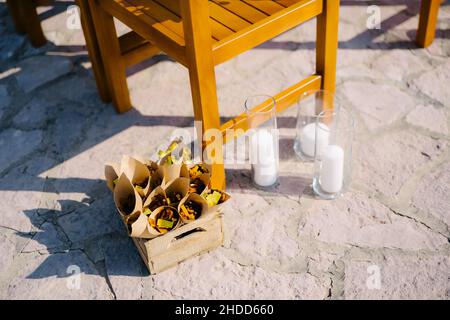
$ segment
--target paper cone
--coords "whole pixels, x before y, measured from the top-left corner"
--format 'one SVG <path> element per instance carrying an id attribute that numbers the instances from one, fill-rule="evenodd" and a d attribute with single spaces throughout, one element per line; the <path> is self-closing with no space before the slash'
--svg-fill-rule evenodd
<path id="1" fill-rule="evenodd" d="M 200 179 L 203 183 L 205 187 L 205 189 L 204 189 L 199 192 L 198 192 L 199 190 L 198 189 L 195 193 L 201 194 L 202 193 L 210 187 L 210 185 L 211 177 L 209 173 L 205 173 L 201 175 L 194 179 L 192 179 L 190 180 L 190 184 L 191 186 L 195 179 Z M 189 193 L 193 193 L 193 191 L 191 190 L 189 190 Z"/>
<path id="2" fill-rule="evenodd" d="M 147 198 L 143 206 L 144 210 L 143 211 L 144 214 L 145 208 L 151 207 L 153 200 L 155 200 L 155 196 L 160 195 L 164 196 L 164 198 L 166 198 L 166 194 L 163 188 L 159 186 L 153 190 Z M 154 211 L 157 207 L 155 208 L 150 208 L 151 211 Z"/>
<path id="3" fill-rule="evenodd" d="M 145 163 L 145 164 L 149 170 L 149 171 L 151 175 L 155 174 L 155 172 L 159 169 L 159 165 L 155 162 L 150 160 Z"/>
<path id="4" fill-rule="evenodd" d="M 174 180 L 180 177 L 181 171 L 182 166 L 183 168 L 183 164 L 174 164 L 168 165 L 166 164 L 161 166 L 163 168 L 164 176 L 163 183 L 162 181 L 162 186 L 166 186 Z"/>
<path id="5" fill-rule="evenodd" d="M 150 181 L 150 191 L 151 191 L 162 185 L 164 178 L 164 171 L 162 167 L 158 167 L 153 173 L 151 176 Z"/>
<path id="6" fill-rule="evenodd" d="M 225 195 L 225 200 L 219 204 L 214 206 L 209 206 L 208 204 L 209 209 L 207 210 L 210 212 L 215 212 L 215 211 L 219 212 L 223 209 L 224 205 L 228 203 L 228 200 L 232 197 L 227 193 L 226 192 L 219 190 L 215 190 L 218 191 Z M 208 189 L 208 188 L 203 191 L 201 195 L 205 200 L 205 195 L 214 189 Z"/>
<path id="7" fill-rule="evenodd" d="M 142 200 L 140 196 L 133 186 L 130 181 L 124 173 L 122 173 L 118 180 L 116 185 L 114 189 L 114 200 L 116 207 L 123 217 L 142 210 Z"/>
<path id="8" fill-rule="evenodd" d="M 172 206 L 177 206 L 180 201 L 188 194 L 190 181 L 188 178 L 177 178 L 171 182 L 167 185 L 163 187 L 167 197 L 170 201 L 172 201 L 168 204 Z M 173 195 L 178 193 L 180 195 L 180 199 L 178 200 L 179 201 L 175 200 Z"/>
<path id="9" fill-rule="evenodd" d="M 130 236 L 133 237 L 138 238 L 151 239 L 161 235 L 161 233 L 155 229 L 149 224 L 147 216 L 141 213 L 140 212 L 138 219 L 134 222 L 131 224 L 130 229 L 131 229 Z"/>
<path id="10" fill-rule="evenodd" d="M 185 223 L 189 223 L 195 221 L 195 220 L 191 220 L 183 218 L 183 216 L 181 213 L 181 208 L 184 203 L 190 200 L 191 201 L 200 204 L 201 208 L 200 216 L 195 219 L 197 220 L 207 215 L 209 211 L 208 210 L 208 205 L 204 198 L 197 194 L 193 193 L 192 193 L 190 194 L 189 194 L 184 198 L 183 199 L 178 206 L 178 210 L 181 220 Z"/>
<path id="11" fill-rule="evenodd" d="M 154 174 L 154 172 L 158 170 L 159 166 L 157 163 L 149 159 L 144 158 L 139 156 L 134 156 L 133 158 L 139 162 L 145 165 L 148 169 L 150 173 L 150 175 Z"/>
<path id="12" fill-rule="evenodd" d="M 170 208 L 170 209 L 174 210 L 176 217 L 177 215 L 178 220 L 175 226 L 170 230 L 167 232 L 170 232 L 176 229 L 180 226 L 181 226 L 182 222 L 176 207 L 170 206 L 164 206 L 159 208 L 158 208 L 152 212 L 149 218 L 150 219 L 152 219 L 156 221 L 156 219 L 161 212 L 162 211 L 166 208 Z M 157 231 L 159 230 L 153 229 L 160 234 L 164 234 Z M 152 228 L 150 224 L 149 222 L 149 226 Z"/>
<path id="13" fill-rule="evenodd" d="M 106 164 L 105 167 L 105 175 L 106 181 L 108 188 L 112 191 L 114 191 L 115 186 L 114 185 L 114 181 L 118 179 L 120 172 L 120 165 L 116 163 L 112 163 L 110 164 Z"/>
<path id="14" fill-rule="evenodd" d="M 140 196 L 144 198 L 149 193 L 150 187 L 150 172 L 147 166 L 139 161 L 136 160 L 132 158 L 130 158 L 129 163 L 130 163 L 130 167 L 134 167 L 134 169 L 131 180 L 132 183 L 140 195 Z"/>
<path id="15" fill-rule="evenodd" d="M 186 164 L 182 164 L 182 165 L 180 169 L 180 177 L 190 178 L 188 166 Z"/>
<path id="16" fill-rule="evenodd" d="M 120 169 L 120 174 L 124 173 L 130 181 L 132 181 L 135 169 L 135 164 L 136 160 L 132 161 L 132 158 L 129 156 L 124 155 L 121 160 Z"/>
<path id="17" fill-rule="evenodd" d="M 131 234 L 131 227 L 130 229 L 131 224 L 135 222 L 137 220 L 141 213 L 142 212 L 138 211 L 137 212 L 130 214 L 126 216 L 123 216 L 123 220 L 124 222 L 127 226 Z"/>
<path id="18" fill-rule="evenodd" d="M 132 158 L 147 166 L 148 166 L 153 162 L 149 159 L 147 159 L 143 157 L 134 155 L 134 156 L 130 157 Z"/>
<path id="19" fill-rule="evenodd" d="M 197 165 L 199 165 L 205 168 L 207 170 L 206 174 L 207 173 L 211 174 L 212 170 L 212 166 L 207 164 L 199 163 L 191 163 L 193 164 L 188 164 L 187 167 L 188 171 L 189 171 L 194 167 Z M 189 176 L 190 178 L 190 175 Z"/>

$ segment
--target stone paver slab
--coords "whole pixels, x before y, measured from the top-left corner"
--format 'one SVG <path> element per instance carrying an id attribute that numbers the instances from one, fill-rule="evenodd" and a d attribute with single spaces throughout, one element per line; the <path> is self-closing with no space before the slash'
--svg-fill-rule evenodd
<path id="1" fill-rule="evenodd" d="M 70 72 L 73 67 L 71 60 L 65 57 L 53 56 L 37 56 L 26 59 L 19 64 L 20 72 L 15 76 L 19 86 L 24 92 L 28 93 L 39 87 L 40 87 Z"/>
<path id="2" fill-rule="evenodd" d="M 405 183 L 414 176 L 417 171 L 422 165 L 426 164 L 435 159 L 447 149 L 447 144 L 445 141 L 421 135 L 411 130 L 392 131 L 388 134 L 382 134 L 376 138 L 365 142 L 360 142 L 355 146 L 354 177 L 359 183 L 388 197 L 394 197 Z"/>
<path id="3" fill-rule="evenodd" d="M 445 223 L 450 229 L 450 203 L 449 199 L 450 195 L 450 163 L 443 163 L 443 164 L 425 176 L 418 186 L 412 200 L 412 204 L 419 209 L 431 214 Z"/>
<path id="4" fill-rule="evenodd" d="M 416 107 L 412 112 L 407 115 L 406 120 L 409 123 L 415 126 L 420 127 L 432 132 L 437 133 L 444 135 L 448 135 L 449 133 L 448 124 L 449 126 L 449 116 L 450 112 L 446 109 L 441 107 L 436 107 L 432 105 L 422 105 Z"/>
<path id="5" fill-rule="evenodd" d="M 350 299 L 442 299 L 450 299 L 450 258 L 447 256 L 436 256 L 422 257 L 388 256 L 385 261 L 350 261 L 346 263 L 345 272 L 345 298 Z M 378 282 L 374 277 L 379 272 L 380 278 L 379 286 L 377 286 Z"/>
<path id="6" fill-rule="evenodd" d="M 176 268 L 159 275 L 153 277 L 154 288 L 166 293 L 173 297 L 181 298 L 200 299 L 207 297 L 212 299 L 326 299 L 329 290 L 320 283 L 318 279 L 308 274 L 291 274 L 279 273 L 252 266 L 241 266 L 225 258 L 219 251 L 211 253 L 187 261 Z M 158 294 L 155 294 L 154 298 L 164 298 Z"/>
<path id="7" fill-rule="evenodd" d="M 24 131 L 12 129 L 7 129 L 0 132 L 0 150 L 3 150 L 0 154 L 0 173 L 7 169 L 10 165 L 18 161 L 38 148 L 42 140 L 43 136 L 43 132 L 39 130 L 28 131 Z"/>
<path id="8" fill-rule="evenodd" d="M 414 107 L 414 99 L 410 96 L 398 88 L 391 85 L 381 84 L 375 84 L 364 82 L 346 82 L 341 87 L 342 92 L 351 103 L 354 109 L 360 113 L 366 126 L 372 131 L 378 129 L 385 127 L 400 119 L 403 114 Z"/>
<path id="9" fill-rule="evenodd" d="M 412 81 L 412 84 L 420 90 L 425 94 L 441 103 L 446 106 L 450 106 L 450 90 L 448 89 L 448 85 L 450 81 L 450 60 L 437 67 L 431 70 L 424 73 L 420 76 Z"/>
<path id="10" fill-rule="evenodd" d="M 419 250 L 423 249 L 436 250 L 448 246 L 448 240 L 438 233 L 430 231 L 428 228 L 408 217 L 400 216 L 376 200 L 361 193 L 355 193 L 351 192 L 338 201 L 328 202 L 321 201 L 314 204 L 309 210 L 299 228 L 299 233 L 304 234 L 330 244 L 348 245 L 360 247 L 375 248 L 384 248 L 410 250 Z"/>
<path id="11" fill-rule="evenodd" d="M 96 268 L 83 252 L 76 250 L 66 253 L 60 253 L 48 255 L 40 255 L 28 254 L 28 258 L 23 266 L 18 271 L 17 276 L 10 282 L 6 292 L 3 294 L 3 298 L 14 299 L 90 299 L 111 299 L 113 296 L 104 278 L 100 276 Z M 74 275 L 74 271 L 80 271 L 79 276 Z"/>

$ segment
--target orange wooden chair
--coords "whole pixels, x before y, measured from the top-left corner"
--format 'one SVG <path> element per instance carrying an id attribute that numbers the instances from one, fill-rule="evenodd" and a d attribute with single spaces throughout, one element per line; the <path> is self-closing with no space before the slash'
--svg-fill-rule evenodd
<path id="1" fill-rule="evenodd" d="M 215 66 L 220 64 L 308 20 L 317 18 L 316 72 L 305 79 L 276 95 L 277 111 L 281 112 L 296 101 L 302 93 L 316 89 L 325 89 L 334 92 L 335 84 L 339 6 L 339 0 L 155 0 L 78 0 L 83 18 L 83 26 L 93 65 L 97 65 L 95 72 L 100 91 L 105 101 L 111 98 L 118 112 L 124 112 L 130 109 L 131 105 L 125 72 L 126 68 L 162 51 L 183 65 L 189 70 L 195 120 L 202 121 L 203 131 L 213 128 L 221 130 L 224 136 L 224 143 L 227 138 L 226 129 L 247 129 L 246 115 L 242 114 L 221 125 L 219 113 L 216 88 Z M 223 164 L 216 162 L 213 166 L 212 186 L 223 187 L 225 182 L 225 173 Z M 118 38 L 112 18 L 117 18 L 133 31 Z M 264 103 L 254 108 L 264 110 L 268 105 Z M 222 151 L 218 149 L 219 159 Z"/>
<path id="2" fill-rule="evenodd" d="M 432 44 L 434 40 L 436 31 L 436 27 L 439 9 L 442 2 L 442 0 L 422 0 L 418 32 L 416 42 L 420 47 L 425 48 Z"/>
<path id="3" fill-rule="evenodd" d="M 44 45 L 47 41 L 42 30 L 41 24 L 36 10 L 37 6 L 44 6 L 49 4 L 51 2 L 48 0 L 7 0 L 7 4 L 11 15 L 13 19 L 15 27 L 17 32 L 23 34 L 27 34 L 31 43 L 35 47 L 40 47 Z"/>

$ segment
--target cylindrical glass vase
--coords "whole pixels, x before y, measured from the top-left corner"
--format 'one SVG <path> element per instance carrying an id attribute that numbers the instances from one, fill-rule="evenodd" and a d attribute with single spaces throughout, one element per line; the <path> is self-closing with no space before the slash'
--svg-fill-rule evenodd
<path id="1" fill-rule="evenodd" d="M 314 161 L 316 138 L 316 133 L 315 131 L 317 118 L 324 110 L 338 110 L 339 108 L 332 92 L 322 90 L 306 91 L 299 100 L 298 105 L 298 109 L 296 131 L 296 137 L 294 143 L 294 150 L 301 161 L 310 162 Z M 328 132 L 321 132 L 317 136 L 319 144 L 326 145 L 328 140 Z"/>
<path id="2" fill-rule="evenodd" d="M 337 110 L 327 110 L 322 112 L 317 118 L 315 131 L 316 137 L 314 166 L 313 189 L 316 195 L 324 199 L 332 200 L 337 198 L 347 191 L 351 182 L 352 166 L 352 148 L 354 132 L 354 120 L 352 114 L 349 109 L 342 107 Z M 327 136 L 328 140 L 325 145 L 320 143 L 318 138 L 320 135 Z"/>
<path id="3" fill-rule="evenodd" d="M 257 95 L 248 98 L 245 103 L 245 108 L 247 115 L 247 119 L 249 144 L 249 159 L 252 170 L 252 178 L 254 185 L 260 188 L 268 188 L 273 186 L 278 182 L 279 160 L 279 137 L 277 128 L 276 107 L 276 102 L 273 97 L 265 95 Z"/>

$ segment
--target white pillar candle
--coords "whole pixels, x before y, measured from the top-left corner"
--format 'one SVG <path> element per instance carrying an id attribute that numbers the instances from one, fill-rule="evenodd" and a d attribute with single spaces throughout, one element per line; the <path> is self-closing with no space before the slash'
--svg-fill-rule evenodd
<path id="1" fill-rule="evenodd" d="M 320 185 L 323 191 L 330 193 L 336 193 L 340 191 L 343 186 L 344 172 L 344 152 L 343 148 L 337 145 L 328 145 L 324 150 L 321 156 L 322 163 L 320 173 Z"/>
<path id="2" fill-rule="evenodd" d="M 277 150 L 276 146 L 277 140 L 275 135 L 267 129 L 259 129 L 251 136 L 250 143 L 250 158 L 253 170 L 253 179 L 256 184 L 262 187 L 272 186 L 277 181 L 278 175 L 278 167 Z"/>
<path id="3" fill-rule="evenodd" d="M 301 140 L 300 138 L 302 152 L 306 155 L 310 157 L 315 157 L 315 150 L 316 128 L 316 123 L 311 123 L 303 127 L 302 131 Z M 319 123 L 319 128 L 317 136 L 318 140 L 318 144 L 317 144 L 319 155 L 323 149 L 328 145 L 329 137 L 329 129 L 324 123 Z"/>

